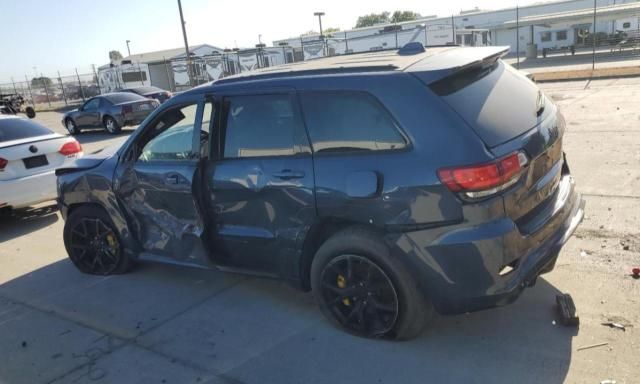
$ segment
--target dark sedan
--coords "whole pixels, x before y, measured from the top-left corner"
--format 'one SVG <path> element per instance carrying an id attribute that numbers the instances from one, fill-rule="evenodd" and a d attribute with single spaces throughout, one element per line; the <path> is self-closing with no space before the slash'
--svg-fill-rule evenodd
<path id="1" fill-rule="evenodd" d="M 118 134 L 123 126 L 136 125 L 143 121 L 148 115 L 160 105 L 159 101 L 149 99 L 132 93 L 112 93 L 98 96 L 90 99 L 79 108 L 67 112 L 62 119 L 62 123 L 72 135 L 80 133 L 82 129 L 99 127 L 104 128 L 111 134 Z"/>
<path id="2" fill-rule="evenodd" d="M 172 93 L 157 87 L 151 86 L 144 86 L 140 87 L 130 88 L 120 90 L 119 92 L 126 92 L 136 94 L 147 98 L 154 99 L 162 103 L 164 102 L 173 96 Z"/>

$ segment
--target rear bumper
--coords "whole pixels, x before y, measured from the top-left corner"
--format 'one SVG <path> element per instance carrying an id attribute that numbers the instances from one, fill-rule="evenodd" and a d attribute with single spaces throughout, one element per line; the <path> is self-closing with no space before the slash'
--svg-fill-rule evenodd
<path id="1" fill-rule="evenodd" d="M 437 310 L 443 314 L 453 314 L 469 312 L 508 304 L 516 300 L 525 288 L 534 284 L 539 275 L 552 270 L 561 249 L 583 219 L 585 202 L 575 190 L 573 182 L 569 177 L 570 191 L 563 206 L 540 231 L 545 237 L 536 238 L 536 234 L 522 236 L 514 222 L 507 218 L 502 218 L 479 225 L 457 227 L 443 232 L 442 228 L 434 241 L 426 244 L 420 240 L 434 237 L 426 232 L 434 230 L 421 231 L 403 234 L 397 242 L 397 246 L 406 254 L 408 244 L 412 248 L 409 259 L 410 266 L 420 283 L 426 296 L 430 298 Z M 508 255 L 510 249 L 518 241 L 529 244 L 533 238 L 537 244 L 521 252 L 513 270 L 506 274 L 499 274 L 506 260 L 511 260 L 513 255 Z"/>
<path id="2" fill-rule="evenodd" d="M 56 181 L 55 170 L 16 179 L 4 181 L 0 181 L 0 206 L 7 206 L 15 208 L 20 208 L 55 199 L 57 195 L 56 186 Z"/>

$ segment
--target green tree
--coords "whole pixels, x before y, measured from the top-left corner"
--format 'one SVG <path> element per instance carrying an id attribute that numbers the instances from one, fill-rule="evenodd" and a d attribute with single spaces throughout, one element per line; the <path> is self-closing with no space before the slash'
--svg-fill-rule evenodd
<path id="1" fill-rule="evenodd" d="M 358 28 L 372 26 L 377 24 L 388 23 L 390 20 L 389 15 L 390 17 L 390 12 L 381 12 L 383 13 L 376 14 L 374 13 L 358 17 L 355 28 Z"/>
<path id="2" fill-rule="evenodd" d="M 32 78 L 31 83 L 31 87 L 34 88 L 44 88 L 45 86 L 49 88 L 53 86 L 53 82 L 50 78 L 42 76 L 40 77 L 36 77 Z"/>
<path id="3" fill-rule="evenodd" d="M 334 27 L 330 27 L 323 30 L 323 34 L 327 37 L 333 37 L 333 34 L 340 31 L 340 28 Z"/>
<path id="4" fill-rule="evenodd" d="M 119 61 L 123 59 L 123 55 L 117 50 L 111 50 L 113 51 L 109 51 L 109 59 L 114 62 L 115 62 Z"/>
<path id="5" fill-rule="evenodd" d="M 418 13 L 410 11 L 395 11 L 392 15 L 390 21 L 394 23 L 398 23 L 402 22 L 415 20 L 421 17 L 422 16 Z"/>

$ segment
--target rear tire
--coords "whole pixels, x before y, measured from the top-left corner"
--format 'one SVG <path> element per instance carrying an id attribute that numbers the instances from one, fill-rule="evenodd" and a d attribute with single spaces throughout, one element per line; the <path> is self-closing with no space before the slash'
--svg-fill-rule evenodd
<path id="1" fill-rule="evenodd" d="M 324 315 L 336 326 L 352 334 L 363 337 L 405 340 L 417 337 L 424 329 L 434 312 L 432 304 L 421 294 L 416 281 L 404 264 L 391 256 L 387 245 L 376 236 L 367 230 L 355 227 L 344 230 L 331 237 L 318 250 L 312 262 L 311 271 L 311 285 L 314 297 Z M 344 271 L 346 265 L 347 271 L 343 273 L 338 271 Z"/>
<path id="2" fill-rule="evenodd" d="M 65 125 L 69 133 L 69 134 L 74 135 L 81 133 L 81 130 L 71 118 L 67 118 L 65 121 Z"/>
<path id="3" fill-rule="evenodd" d="M 93 206 L 83 206 L 72 211 L 64 226 L 63 237 L 65 247 L 70 259 L 77 268 L 84 273 L 96 275 L 107 275 L 125 273 L 132 268 L 133 262 L 125 250 L 118 233 L 109 216 L 103 209 Z"/>
<path id="4" fill-rule="evenodd" d="M 33 107 L 29 106 L 25 108 L 25 110 L 27 117 L 31 119 L 35 117 L 36 115 L 35 109 Z"/>
<path id="5" fill-rule="evenodd" d="M 108 133 L 112 134 L 116 134 L 120 133 L 121 129 L 121 128 L 117 122 L 113 117 L 109 116 L 105 116 L 103 120 L 103 124 Z"/>

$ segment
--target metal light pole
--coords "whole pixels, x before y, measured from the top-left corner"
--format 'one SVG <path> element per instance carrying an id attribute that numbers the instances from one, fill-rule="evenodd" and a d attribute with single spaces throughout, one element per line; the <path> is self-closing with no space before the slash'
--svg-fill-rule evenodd
<path id="1" fill-rule="evenodd" d="M 452 33 L 453 45 L 456 45 L 457 43 L 455 28 L 454 19 L 454 15 L 452 15 L 451 18 L 451 29 Z"/>
<path id="2" fill-rule="evenodd" d="M 326 15 L 325 14 L 324 12 L 314 12 L 314 16 L 317 16 L 319 21 L 320 35 L 320 39 L 322 44 L 323 52 L 323 56 L 326 56 L 325 42 L 323 33 L 322 24 L 322 16 Z"/>
<path id="3" fill-rule="evenodd" d="M 184 40 L 186 57 L 187 65 L 187 70 L 189 81 L 189 87 L 193 86 L 192 75 L 191 60 L 188 43 L 186 29 L 186 24 L 184 20 L 183 13 L 181 5 L 181 0 L 177 0 L 178 4 L 179 12 Z"/>
<path id="4" fill-rule="evenodd" d="M 597 2 L 598 1 L 594 0 L 593 11 L 593 34 L 592 55 L 592 73 L 595 69 L 595 64 L 596 36 L 596 10 Z"/>
<path id="5" fill-rule="evenodd" d="M 130 40 L 126 40 L 127 49 L 128 53 L 128 56 L 131 56 L 129 43 L 131 42 Z"/>
<path id="6" fill-rule="evenodd" d="M 285 64 L 289 61 L 287 61 L 286 52 L 286 47 L 288 47 L 288 43 L 286 42 L 280 42 L 279 45 L 280 46 L 282 47 L 283 59 L 283 64 Z"/>
<path id="7" fill-rule="evenodd" d="M 519 69 L 520 60 L 519 43 L 519 8 L 517 4 L 516 6 L 516 47 L 517 59 L 517 63 L 516 68 Z"/>

